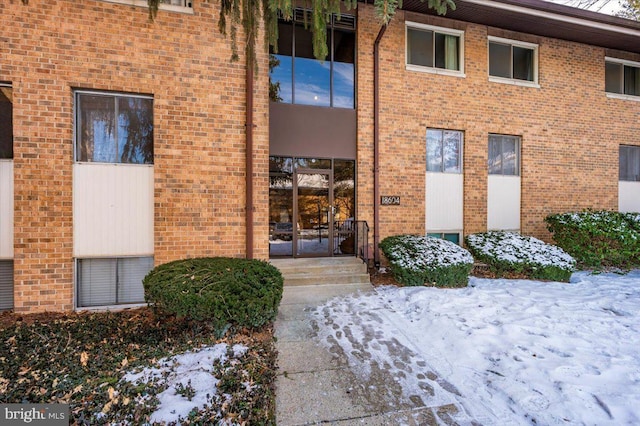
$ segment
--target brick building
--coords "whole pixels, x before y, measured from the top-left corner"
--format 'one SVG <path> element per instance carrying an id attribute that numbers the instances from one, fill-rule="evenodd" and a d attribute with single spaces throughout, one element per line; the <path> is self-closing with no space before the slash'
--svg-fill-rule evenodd
<path id="1" fill-rule="evenodd" d="M 372 6 L 365 3 L 332 19 L 328 30 L 329 56 L 323 61 L 314 60 L 300 9 L 292 22 L 281 22 L 278 55 L 260 51 L 256 76 L 246 75 L 244 58 L 231 63 L 230 41 L 217 31 L 218 2 L 167 0 L 152 23 L 144 0 L 32 0 L 25 6 L 20 1 L 4 0 L 0 2 L 0 245 L 0 308 L 23 312 L 109 306 L 143 302 L 140 280 L 153 265 L 180 258 L 200 256 L 296 257 L 353 254 L 393 233 L 427 233 L 458 241 L 466 234 L 491 229 L 508 229 L 548 239 L 542 219 L 549 213 L 594 208 L 640 211 L 640 23 L 534 0 L 459 0 L 446 17 L 436 16 L 418 1 L 408 1 L 384 30 L 375 18 Z"/>

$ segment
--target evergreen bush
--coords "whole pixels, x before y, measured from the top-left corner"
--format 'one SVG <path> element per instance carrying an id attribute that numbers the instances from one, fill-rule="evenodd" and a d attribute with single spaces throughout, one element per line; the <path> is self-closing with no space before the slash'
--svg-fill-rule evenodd
<path id="1" fill-rule="evenodd" d="M 599 269 L 612 267 L 625 269 L 640 266 L 640 213 L 622 213 L 611 211 L 588 211 L 550 215 L 545 218 L 548 230 L 553 233 L 553 237 L 557 244 L 570 254 L 584 267 Z"/>
<path id="2" fill-rule="evenodd" d="M 397 281 L 408 286 L 432 285 L 438 287 L 465 287 L 468 283 L 468 278 L 473 266 L 473 258 L 467 250 L 449 241 L 433 237 L 410 235 L 399 235 L 386 238 L 380 242 L 379 246 L 390 263 L 391 272 Z"/>
<path id="3" fill-rule="evenodd" d="M 218 330 L 224 330 L 231 326 L 254 328 L 262 326 L 275 319 L 283 291 L 283 278 L 279 270 L 265 261 L 218 257 L 213 258 L 199 258 L 180 260 L 157 266 L 143 280 L 146 301 L 157 311 L 201 321 L 209 321 Z"/>
<path id="4" fill-rule="evenodd" d="M 486 263 L 499 278 L 512 273 L 522 274 L 534 279 L 568 282 L 575 268 L 576 262 L 572 257 L 560 248 L 543 242 L 535 238 L 511 232 L 497 231 L 492 231 L 468 235 L 465 239 L 465 244 L 476 260 Z"/>

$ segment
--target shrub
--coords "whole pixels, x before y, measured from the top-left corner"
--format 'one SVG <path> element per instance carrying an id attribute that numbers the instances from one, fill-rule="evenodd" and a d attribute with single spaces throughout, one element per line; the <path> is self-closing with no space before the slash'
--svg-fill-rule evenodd
<path id="1" fill-rule="evenodd" d="M 190 319 L 210 321 L 219 330 L 223 330 L 232 325 L 251 328 L 257 328 L 275 319 L 283 290 L 283 279 L 279 270 L 269 263 L 257 260 L 251 260 L 218 257 L 180 260 L 161 265 L 153 269 L 143 280 L 146 301 L 159 311 Z"/>
<path id="2" fill-rule="evenodd" d="M 557 244 L 570 254 L 583 266 L 597 269 L 611 267 L 628 268 L 640 265 L 640 213 L 622 213 L 610 211 L 584 211 L 577 213 L 568 213 L 551 215 L 545 218 L 548 228 Z"/>
<path id="3" fill-rule="evenodd" d="M 575 260 L 561 248 L 547 244 L 535 238 L 521 235 L 513 232 L 491 231 L 491 232 L 472 234 L 465 237 L 465 243 L 469 250 L 476 259 L 488 265 L 497 276 L 504 276 L 508 273 L 513 272 L 526 275 L 532 278 L 568 282 L 576 264 Z"/>
<path id="4" fill-rule="evenodd" d="M 390 263 L 391 271 L 397 281 L 408 286 L 433 285 L 439 287 L 465 287 L 468 283 L 468 278 L 473 266 L 473 259 L 470 253 L 461 247 L 449 241 L 432 237 L 409 235 L 399 235 L 385 238 L 379 245 L 384 254 Z"/>

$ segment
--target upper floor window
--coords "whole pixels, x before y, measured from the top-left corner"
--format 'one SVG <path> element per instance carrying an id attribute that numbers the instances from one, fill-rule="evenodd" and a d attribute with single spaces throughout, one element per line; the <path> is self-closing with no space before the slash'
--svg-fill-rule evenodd
<path id="1" fill-rule="evenodd" d="M 270 59 L 270 100 L 276 102 L 343 108 L 355 108 L 355 27 L 356 21 L 354 16 L 342 14 L 340 18 L 333 15 L 327 31 L 327 41 L 329 49 L 329 55 L 321 60 L 315 58 L 313 51 L 312 34 L 310 29 L 305 27 L 304 9 L 296 9 L 292 21 L 282 21 L 278 23 L 279 36 L 277 53 L 272 49 Z"/>
<path id="2" fill-rule="evenodd" d="M 615 94 L 635 96 L 640 96 L 640 63 L 609 58 L 605 58 L 605 88 L 606 92 Z"/>
<path id="3" fill-rule="evenodd" d="M 497 81 L 506 82 L 517 84 L 537 85 L 538 81 L 537 56 L 538 46 L 534 44 L 493 37 L 489 37 L 489 75 Z"/>
<path id="4" fill-rule="evenodd" d="M 76 162 L 89 162 L 143 164 L 153 164 L 154 143 L 153 132 L 153 98 L 146 96 L 90 92 L 77 91 L 75 95 L 76 104 L 75 143 Z"/>
<path id="5" fill-rule="evenodd" d="M 406 22 L 406 66 L 408 70 L 442 73 L 454 75 L 463 75 L 464 65 L 464 31 L 437 27 L 411 22 Z"/>
<path id="6" fill-rule="evenodd" d="M 463 133 L 459 131 L 444 130 L 437 129 L 427 129 L 427 172 L 462 173 L 462 168 Z"/>
<path id="7" fill-rule="evenodd" d="M 499 135 L 491 134 L 489 138 L 488 165 L 488 173 L 495 175 L 504 175 L 519 176 L 520 172 L 520 149 L 521 139 L 517 136 Z"/>
<path id="8" fill-rule="evenodd" d="M 160 4 L 161 3 L 169 5 L 187 7 L 192 7 L 192 1 L 188 0 L 160 0 Z"/>
<path id="9" fill-rule="evenodd" d="M 13 159 L 13 131 L 12 114 L 13 94 L 11 85 L 0 83 L 0 159 Z"/>
<path id="10" fill-rule="evenodd" d="M 619 149 L 619 181 L 627 181 L 640 182 L 640 146 L 629 146 L 621 145 Z"/>

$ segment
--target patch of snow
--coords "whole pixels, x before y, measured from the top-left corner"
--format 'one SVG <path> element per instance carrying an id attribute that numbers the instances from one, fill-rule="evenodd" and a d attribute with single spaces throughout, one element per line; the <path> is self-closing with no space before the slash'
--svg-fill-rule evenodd
<path id="1" fill-rule="evenodd" d="M 397 244 L 386 254 L 390 261 L 400 267 L 411 270 L 418 271 L 430 268 L 443 267 L 462 264 L 473 264 L 474 260 L 470 253 L 465 249 L 456 244 L 446 240 L 433 237 L 414 235 L 404 235 L 395 237 Z"/>
<path id="2" fill-rule="evenodd" d="M 156 396 L 159 402 L 157 409 L 151 414 L 150 423 L 159 422 L 178 422 L 180 418 L 186 418 L 193 409 L 203 409 L 217 393 L 217 385 L 219 381 L 214 375 L 214 366 L 215 362 L 225 363 L 228 359 L 228 344 L 221 343 L 211 347 L 206 347 L 196 351 L 190 351 L 170 357 L 157 360 L 157 367 L 148 367 L 137 373 L 127 373 L 122 379 L 136 384 L 154 382 L 159 385 L 167 385 L 166 389 Z M 244 355 L 248 348 L 242 345 L 234 345 L 232 349 L 234 358 L 238 358 Z M 183 389 L 187 389 L 193 395 L 190 399 L 180 394 Z"/>
<path id="3" fill-rule="evenodd" d="M 471 278 L 469 288 L 443 290 L 424 287 L 379 287 L 372 293 L 333 299 L 312 312 L 319 327 L 318 338 L 328 347 L 339 345 L 354 373 L 364 382 L 372 371 L 383 369 L 392 373 L 407 399 L 419 394 L 426 404 L 455 403 L 468 417 L 489 425 L 607 425 L 640 424 L 640 270 L 623 275 L 613 274 L 590 275 L 584 272 L 573 273 L 570 284 L 521 280 Z M 430 374 L 438 377 L 429 384 L 434 391 L 427 393 L 419 386 Z M 400 348 L 408 355 L 403 358 L 397 355 Z"/>

